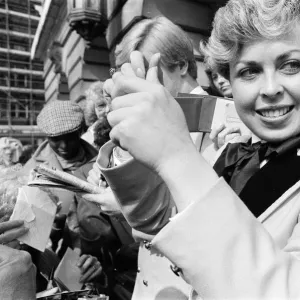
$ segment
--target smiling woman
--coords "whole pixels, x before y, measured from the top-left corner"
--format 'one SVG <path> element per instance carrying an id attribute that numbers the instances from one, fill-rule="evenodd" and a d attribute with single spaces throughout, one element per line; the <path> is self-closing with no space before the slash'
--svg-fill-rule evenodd
<path id="1" fill-rule="evenodd" d="M 236 108 L 243 121 L 251 130 L 254 134 L 258 135 L 261 139 L 271 142 L 281 142 L 300 133 L 300 88 L 299 84 L 300 78 L 300 41 L 298 37 L 300 32 L 300 28 L 296 28 L 290 35 L 283 40 L 273 41 L 261 41 L 250 45 L 244 46 L 241 52 L 237 59 L 230 63 L 230 80 L 232 85 L 233 93 L 236 99 Z"/>
<path id="2" fill-rule="evenodd" d="M 236 108 L 241 119 L 255 135 L 247 143 L 229 144 L 221 154 L 214 167 L 218 174 L 224 178 L 254 214 L 259 216 L 281 196 L 296 184 L 300 178 L 298 170 L 298 149 L 300 145 L 300 53 L 300 3 L 295 0 L 273 0 L 269 1 L 247 0 L 240 1 L 232 0 L 217 13 L 211 37 L 206 45 L 202 44 L 202 49 L 206 55 L 208 64 L 226 77 L 230 81 Z"/>
<path id="3" fill-rule="evenodd" d="M 206 46 L 202 45 L 202 49 L 206 55 L 208 64 L 230 80 L 237 110 L 241 118 L 253 133 L 262 139 L 271 142 L 281 142 L 300 133 L 300 120 L 299 115 L 300 89 L 298 83 L 300 79 L 300 42 L 299 35 L 300 31 L 299 20 L 299 8 L 294 1 L 261 1 L 250 0 L 246 1 L 230 1 L 226 7 L 222 9 L 223 19 L 218 15 L 222 11 L 218 12 L 210 41 Z M 255 4 L 255 8 L 251 13 L 251 19 L 246 13 Z"/>
<path id="4" fill-rule="evenodd" d="M 156 176 L 166 184 L 171 197 L 166 192 L 158 203 L 154 201 L 140 201 L 157 219 L 155 224 L 159 224 L 167 214 L 167 224 L 157 234 L 145 251 L 159 251 L 176 264 L 176 273 L 180 272 L 203 299 L 299 299 L 300 249 L 300 200 L 300 105 L 300 45 L 299 41 L 300 25 L 300 0 L 229 0 L 225 7 L 216 13 L 212 35 L 204 49 L 211 67 L 230 81 L 237 110 L 241 118 L 255 135 L 246 141 L 227 145 L 215 165 L 216 174 L 198 153 L 190 140 L 183 114 L 170 93 L 157 83 L 157 66 L 149 68 L 147 77 L 155 78 L 151 82 L 123 73 L 112 78 L 111 92 L 113 109 L 107 116 L 112 128 L 111 137 L 136 159 L 128 163 L 141 162 L 141 166 L 152 170 L 154 175 L 140 177 L 148 182 Z M 168 209 L 173 200 L 179 213 L 169 221 Z M 130 198 L 122 203 L 122 211 L 126 214 L 126 210 L 136 199 Z M 145 221 L 137 229 L 146 231 L 150 218 L 140 218 Z M 113 178 L 103 165 L 101 169 L 108 180 Z M 119 186 L 110 185 L 113 191 L 118 194 Z"/>

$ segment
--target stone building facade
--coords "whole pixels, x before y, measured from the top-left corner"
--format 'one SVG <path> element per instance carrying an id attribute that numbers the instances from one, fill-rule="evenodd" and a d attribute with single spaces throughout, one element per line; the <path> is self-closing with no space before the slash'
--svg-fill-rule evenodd
<path id="1" fill-rule="evenodd" d="M 41 17 L 31 50 L 31 57 L 41 59 L 44 63 L 45 97 L 46 102 L 57 99 L 79 102 L 84 98 L 84 92 L 95 80 L 106 80 L 109 76 L 109 70 L 114 64 L 114 50 L 116 45 L 134 24 L 144 18 L 151 18 L 159 15 L 163 15 L 184 29 L 190 37 L 193 42 L 198 65 L 198 80 L 201 85 L 207 85 L 207 80 L 204 73 L 201 56 L 198 51 L 200 40 L 209 36 L 213 16 L 218 7 L 224 4 L 226 0 L 89 0 L 44 0 Z"/>

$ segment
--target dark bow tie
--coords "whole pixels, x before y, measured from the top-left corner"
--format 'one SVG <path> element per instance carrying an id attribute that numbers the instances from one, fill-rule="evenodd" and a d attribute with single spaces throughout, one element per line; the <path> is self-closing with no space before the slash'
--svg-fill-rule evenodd
<path id="1" fill-rule="evenodd" d="M 242 190 L 250 178 L 260 169 L 260 165 L 265 159 L 269 160 L 276 156 L 281 155 L 292 149 L 294 149 L 300 145 L 300 137 L 298 136 L 290 139 L 280 144 L 273 144 L 261 142 L 252 144 L 251 139 L 246 143 L 229 143 L 224 150 L 216 162 L 214 168 L 218 175 L 223 177 L 236 193 L 239 195 Z"/>

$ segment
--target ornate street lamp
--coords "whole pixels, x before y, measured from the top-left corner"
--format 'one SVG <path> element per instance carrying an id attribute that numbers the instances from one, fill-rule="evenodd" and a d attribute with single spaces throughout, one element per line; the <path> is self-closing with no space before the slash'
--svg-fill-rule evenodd
<path id="1" fill-rule="evenodd" d="M 70 27 L 78 33 L 81 37 L 85 39 L 88 45 L 90 45 L 93 39 L 102 34 L 103 34 L 107 26 L 106 7 L 106 0 L 68 0 L 68 20 Z"/>

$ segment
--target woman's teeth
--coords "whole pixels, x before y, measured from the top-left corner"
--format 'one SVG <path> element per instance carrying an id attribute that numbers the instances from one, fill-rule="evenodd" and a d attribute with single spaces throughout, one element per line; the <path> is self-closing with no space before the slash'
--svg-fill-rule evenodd
<path id="1" fill-rule="evenodd" d="M 264 117 L 273 118 L 274 118 L 282 116 L 288 113 L 292 108 L 293 107 L 286 107 L 284 108 L 276 109 L 262 110 L 258 112 Z"/>

